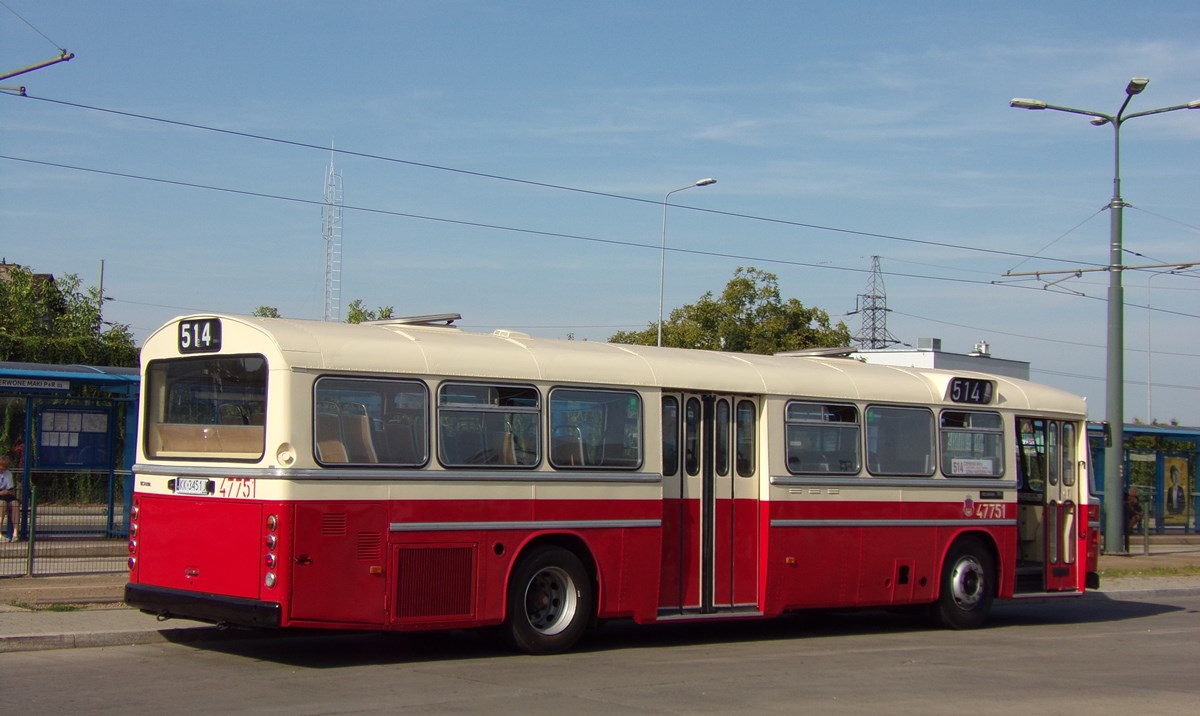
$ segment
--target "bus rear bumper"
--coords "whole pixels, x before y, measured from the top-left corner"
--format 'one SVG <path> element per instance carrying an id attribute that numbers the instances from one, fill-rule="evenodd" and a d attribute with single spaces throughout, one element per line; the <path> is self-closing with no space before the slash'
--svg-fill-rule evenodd
<path id="1" fill-rule="evenodd" d="M 162 618 L 183 618 L 216 624 L 260 628 L 278 628 L 281 623 L 281 609 L 278 603 L 242 598 L 129 583 L 125 587 L 124 600 L 127 605 Z"/>

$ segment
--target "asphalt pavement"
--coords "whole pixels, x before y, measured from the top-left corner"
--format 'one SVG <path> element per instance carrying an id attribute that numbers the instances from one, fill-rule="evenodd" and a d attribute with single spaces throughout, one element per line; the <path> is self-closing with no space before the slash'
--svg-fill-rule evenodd
<path id="1" fill-rule="evenodd" d="M 185 620 L 161 620 L 126 606 L 121 601 L 127 574 L 118 573 L 35 577 L 0 577 L 0 652 L 145 644 L 165 641 L 184 642 L 251 637 L 268 633 L 221 629 L 211 625 Z M 1128 555 L 1101 555 L 1100 571 L 1121 576 L 1102 577 L 1100 590 L 1086 594 L 1083 598 L 1132 599 L 1152 598 L 1163 593 L 1200 593 L 1200 539 L 1200 535 L 1153 537 L 1150 542 L 1135 541 Z M 1178 567 L 1193 573 L 1185 575 L 1172 574 Z"/>

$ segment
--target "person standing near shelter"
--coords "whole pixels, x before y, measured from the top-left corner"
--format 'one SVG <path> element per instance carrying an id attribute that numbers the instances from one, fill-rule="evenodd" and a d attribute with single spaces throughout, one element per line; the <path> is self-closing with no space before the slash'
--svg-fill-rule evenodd
<path id="1" fill-rule="evenodd" d="M 0 527 L 2 527 L 3 515 L 8 515 L 11 533 L 7 539 L 8 543 L 18 540 L 19 518 L 18 514 L 19 508 L 13 475 L 10 469 L 11 459 L 6 455 L 0 455 L 0 513 Z"/>
<path id="2" fill-rule="evenodd" d="M 1136 487 L 1131 486 L 1126 494 L 1125 501 L 1126 532 L 1127 536 L 1136 532 L 1141 523 L 1142 517 L 1142 507 L 1138 492 Z"/>
<path id="3" fill-rule="evenodd" d="M 24 465 L 24 457 L 25 447 L 23 434 L 19 433 L 16 438 L 11 448 L 11 467 L 15 468 L 19 471 Z"/>

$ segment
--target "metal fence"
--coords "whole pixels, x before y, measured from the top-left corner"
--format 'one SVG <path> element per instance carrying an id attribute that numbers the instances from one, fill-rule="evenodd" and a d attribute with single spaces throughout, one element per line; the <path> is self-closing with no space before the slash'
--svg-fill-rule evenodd
<path id="1" fill-rule="evenodd" d="M 31 475 L 30 489 L 21 494 L 22 516 L 17 542 L 0 541 L 0 577 L 40 576 L 121 572 L 127 569 L 128 547 L 128 526 L 124 504 L 124 475 L 101 472 L 36 471 Z M 0 532 L 0 538 L 7 534 L 7 519 L 4 532 Z"/>

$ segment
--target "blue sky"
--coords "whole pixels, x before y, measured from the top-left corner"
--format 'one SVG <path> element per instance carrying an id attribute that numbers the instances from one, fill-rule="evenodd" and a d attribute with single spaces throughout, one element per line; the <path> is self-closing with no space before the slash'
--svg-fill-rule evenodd
<path id="1" fill-rule="evenodd" d="M 985 339 L 997 357 L 1032 362 L 1034 378 L 1087 396 L 1093 418 L 1103 418 L 1107 273 L 1087 273 L 1046 290 L 1034 280 L 1003 286 L 1005 271 L 1057 270 L 1107 264 L 1114 132 L 1072 114 L 1009 109 L 1013 96 L 1115 114 L 1133 75 L 1152 79 L 1129 112 L 1200 99 L 1200 6 L 1193 2 L 842 2 L 219 2 L 3 0 L 0 10 L 0 69 L 10 71 L 70 50 L 77 58 L 0 83 L 26 85 L 30 98 L 0 95 L 0 251 L 6 260 L 96 283 L 103 259 L 107 319 L 129 324 L 139 338 L 180 313 L 277 307 L 285 316 L 321 318 L 324 304 L 324 253 L 320 207 L 332 143 L 344 184 L 342 296 L 408 315 L 459 311 L 467 329 L 513 328 L 537 335 L 597 340 L 656 321 L 663 196 L 710 175 L 718 184 L 673 194 L 667 222 L 666 310 L 722 288 L 740 265 L 777 273 L 782 292 L 860 328 L 855 297 L 866 289 L 872 256 L 881 256 L 892 334 L 907 343 L 938 336 L 947 350 L 964 353 Z M 1200 110 L 1130 120 L 1121 131 L 1125 242 L 1128 264 L 1200 260 Z M 1126 416 L 1200 424 L 1200 284 L 1195 277 L 1126 271 Z M 225 130 L 214 132 L 129 116 L 139 115 Z"/>

